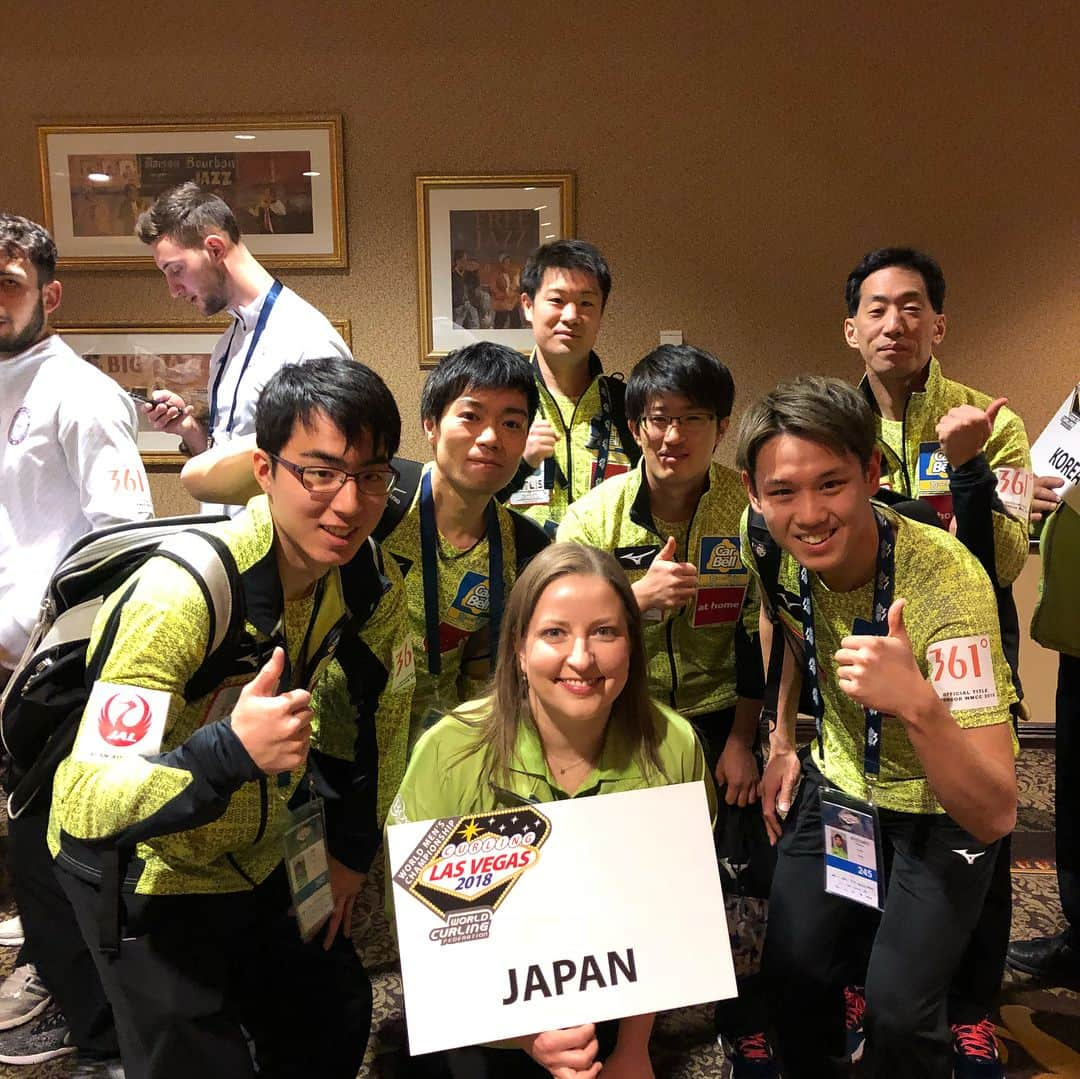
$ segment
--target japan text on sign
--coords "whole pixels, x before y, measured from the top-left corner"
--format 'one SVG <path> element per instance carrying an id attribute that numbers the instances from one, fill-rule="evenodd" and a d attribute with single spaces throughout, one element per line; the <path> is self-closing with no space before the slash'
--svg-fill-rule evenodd
<path id="1" fill-rule="evenodd" d="M 421 1053 L 725 998 L 736 992 L 704 785 L 690 783 L 603 796 L 513 807 L 437 821 L 397 825 L 387 829 L 411 1052 Z"/>

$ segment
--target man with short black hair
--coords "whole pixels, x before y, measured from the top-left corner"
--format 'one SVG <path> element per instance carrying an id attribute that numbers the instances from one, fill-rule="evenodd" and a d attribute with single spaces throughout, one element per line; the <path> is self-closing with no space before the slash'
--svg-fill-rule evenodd
<path id="1" fill-rule="evenodd" d="M 1028 512 L 1033 488 L 1029 446 L 1023 422 L 1005 403 L 944 377 L 934 351 L 944 338 L 946 282 L 940 266 L 931 256 L 911 248 L 889 247 L 867 253 L 846 278 L 844 331 L 847 344 L 859 352 L 866 368 L 860 387 L 873 410 L 882 460 L 882 486 L 899 495 L 928 500 L 937 510 L 940 518 L 979 560 L 994 584 L 1004 649 L 1018 698 L 1023 696 L 1018 674 L 1019 624 L 1011 586 L 1026 561 L 1028 550 Z M 1010 842 L 1005 838 L 982 918 L 953 986 L 950 1013 L 955 1039 L 957 1079 L 990 1079 L 1004 1076 L 990 1014 L 1002 977 L 1011 920 Z"/>
<path id="2" fill-rule="evenodd" d="M 510 503 L 553 534 L 570 503 L 606 479 L 627 471 L 641 456 L 627 424 L 622 381 L 605 375 L 594 347 L 611 287 L 611 275 L 607 262 L 597 248 L 581 240 L 562 240 L 541 246 L 530 257 L 520 275 L 522 305 L 535 341 L 531 362 L 540 392 L 540 416 L 533 422 L 517 476 L 504 493 Z"/>
<path id="3" fill-rule="evenodd" d="M 138 424 L 134 405 L 117 383 L 78 356 L 48 324 L 61 302 L 63 286 L 55 277 L 57 250 L 45 228 L 22 217 L 2 212 L 0 216 L 0 509 L 0 689 L 7 682 L 29 641 L 51 573 L 71 545 L 92 529 L 148 518 L 153 512 L 149 487 L 136 442 Z M 18 1064 L 80 1050 L 78 1066 L 89 1074 L 106 1074 L 106 1059 L 116 1055 L 116 1034 L 105 996 L 71 910 L 56 881 L 44 837 L 49 808 L 47 794 L 8 822 L 11 868 L 26 940 L 13 972 L 0 989 L 0 1061 Z M 50 991 L 60 1008 L 48 1006 Z"/>
<path id="4" fill-rule="evenodd" d="M 260 393 L 253 467 L 262 494 L 233 520 L 203 528 L 235 572 L 240 624 L 211 652 L 212 611 L 200 580 L 167 554 L 151 557 L 106 601 L 95 621 L 86 659 L 92 688 L 72 752 L 56 773 L 49 840 L 58 868 L 113 1004 L 125 1066 L 134 1078 L 219 1077 L 314 1075 L 354 1079 L 364 1054 L 371 1014 L 371 987 L 348 936 L 351 907 L 379 843 L 375 804 L 377 757 L 370 703 L 394 677 L 394 663 L 363 642 L 371 632 L 398 643 L 404 630 L 404 597 L 389 586 L 370 536 L 397 475 L 389 463 L 401 435 L 395 400 L 378 375 L 358 362 L 332 357 L 281 367 Z M 346 642 L 357 648 L 349 662 L 363 662 L 363 688 L 369 699 L 350 708 L 323 706 L 313 693 Z M 110 738 L 109 712 L 121 723 L 133 706 L 142 710 L 137 745 Z"/>
<path id="5" fill-rule="evenodd" d="M 527 561 L 548 542 L 543 530 L 521 515 L 506 509 L 494 498 L 516 471 L 537 404 L 537 387 L 527 363 L 514 349 L 479 341 L 447 355 L 427 376 L 421 398 L 421 420 L 435 459 L 423 467 L 412 461 L 395 461 L 402 475 L 375 535 L 403 572 L 408 600 L 410 662 L 417 670 L 410 722 L 380 726 L 379 816 L 381 820 L 402 779 L 409 751 L 426 726 L 459 703 L 477 696 L 488 675 L 504 599 Z M 195 497 L 245 498 L 251 485 L 250 466 L 239 449 L 190 460 L 181 478 Z"/>
<path id="6" fill-rule="evenodd" d="M 859 391 L 836 379 L 802 378 L 775 388 L 743 413 L 736 456 L 752 508 L 764 517 L 768 537 L 743 536 L 752 571 L 762 584 L 761 650 L 768 657 L 775 633 L 786 635 L 783 677 L 767 680 L 777 689 L 778 713 L 762 787 L 763 810 L 770 830 L 779 840 L 766 940 L 765 969 L 775 985 L 776 1015 L 786 1076 L 821 1076 L 843 1049 L 843 989 L 864 956 L 859 943 L 870 929 L 873 939 L 866 979 L 867 1051 L 874 1076 L 952 1076 L 953 1060 L 946 1001 L 950 981 L 979 918 L 1001 838 L 1013 830 L 1016 812 L 1015 743 L 1009 708 L 1016 697 L 1001 646 L 994 595 L 981 565 L 965 547 L 942 529 L 912 520 L 870 500 L 880 485 L 881 456 L 873 413 Z M 803 682 L 817 722 L 817 739 L 800 754 L 795 749 L 794 718 Z M 836 831 L 843 835 L 850 857 L 825 854 Z M 802 782 L 792 804 L 792 786 L 801 772 Z"/>
<path id="7" fill-rule="evenodd" d="M 736 388 L 729 369 L 715 356 L 688 345 L 661 345 L 638 362 L 627 380 L 625 401 L 629 425 L 643 456 L 639 466 L 594 488 L 570 505 L 557 532 L 559 541 L 575 541 L 613 552 L 626 572 L 643 614 L 650 692 L 691 721 L 703 745 L 709 767 L 724 798 L 717 820 L 717 836 L 723 836 L 730 818 L 744 815 L 743 835 L 762 828 L 757 808 L 759 773 L 757 734 L 763 684 L 758 637 L 758 604 L 741 551 L 740 520 L 748 502 L 738 474 L 712 460 L 728 428 Z M 764 1009 L 755 998 L 756 981 L 740 979 L 739 1000 L 720 1002 L 715 1021 L 737 1078 L 778 1076 L 765 1033 Z"/>
<path id="8" fill-rule="evenodd" d="M 254 409 L 262 386 L 281 365 L 331 355 L 351 358 L 349 348 L 323 315 L 266 271 L 246 246 L 233 213 L 223 199 L 189 182 L 161 195 L 137 220 L 136 235 L 153 250 L 154 261 L 165 277 L 171 296 L 195 305 L 205 317 L 228 310 L 234 320 L 211 354 L 208 393 L 208 415 L 200 416 L 179 394 L 168 390 L 153 391 L 154 406 L 145 406 L 153 427 L 179 436 L 188 454 L 199 454 L 211 445 L 254 432 Z M 206 512 L 237 512 L 240 506 L 203 506 Z"/>

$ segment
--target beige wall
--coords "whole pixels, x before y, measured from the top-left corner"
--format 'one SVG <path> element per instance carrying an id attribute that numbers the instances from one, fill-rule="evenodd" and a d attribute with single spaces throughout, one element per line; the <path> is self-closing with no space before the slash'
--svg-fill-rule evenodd
<path id="1" fill-rule="evenodd" d="M 164 5 L 46 0 L 6 25 L 0 205 L 35 217 L 42 213 L 34 126 L 37 122 L 329 111 L 344 113 L 350 270 L 283 274 L 287 282 L 333 317 L 351 318 L 355 352 L 385 374 L 406 417 L 405 451 L 419 455 L 414 174 L 572 169 L 577 174 L 579 234 L 601 245 L 613 263 L 616 282 L 600 343 L 607 364 L 626 369 L 670 327 L 720 354 L 734 369 L 742 402 L 787 374 L 807 370 L 855 376 L 858 358 L 840 340 L 843 277 L 863 250 L 893 241 L 923 245 L 938 255 L 949 278 L 949 333 L 939 353 L 953 376 L 1009 398 L 1036 433 L 1078 376 L 1077 122 L 1080 9 L 1073 3 L 777 4 L 595 1 L 589 4 L 286 2 Z M 63 318 L 145 321 L 190 317 L 190 310 L 171 303 L 156 271 L 66 273 Z M 154 479 L 159 512 L 187 509 L 174 478 Z"/>

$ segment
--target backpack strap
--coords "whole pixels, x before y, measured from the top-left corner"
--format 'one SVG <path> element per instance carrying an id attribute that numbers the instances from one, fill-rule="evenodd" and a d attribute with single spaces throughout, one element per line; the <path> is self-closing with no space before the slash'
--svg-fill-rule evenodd
<path id="1" fill-rule="evenodd" d="M 515 580 L 535 555 L 552 542 L 553 537 L 542 527 L 535 522 L 514 510 L 507 508 L 512 523 L 515 557 Z"/>
<path id="2" fill-rule="evenodd" d="M 192 528 L 169 537 L 160 544 L 154 554 L 171 560 L 189 572 L 202 592 L 209 613 L 210 623 L 207 657 L 214 655 L 230 637 L 237 632 L 242 621 L 244 605 L 240 588 L 239 572 L 234 557 L 225 543 L 215 535 Z"/>
<path id="3" fill-rule="evenodd" d="M 767 722 L 770 733 L 775 729 L 778 719 L 778 702 L 785 643 L 785 631 L 777 613 L 779 601 L 779 571 L 782 551 L 769 532 L 763 516 L 750 508 L 748 512 L 747 529 L 751 550 L 749 554 L 754 560 L 762 590 L 761 600 L 773 630 L 762 702 L 762 718 Z"/>
<path id="4" fill-rule="evenodd" d="M 641 457 L 641 450 L 631 432 L 626 415 L 625 404 L 626 385 L 622 378 L 613 374 L 601 376 L 606 380 L 610 396 L 613 414 L 612 418 L 619 435 L 624 454 L 628 457 L 632 466 L 636 466 Z"/>
<path id="5" fill-rule="evenodd" d="M 403 518 L 414 501 L 420 482 L 423 466 L 420 462 L 401 458 L 394 458 L 392 464 L 399 474 L 399 479 L 389 494 L 386 509 L 372 533 L 372 537 L 379 543 L 385 540 L 394 530 Z"/>

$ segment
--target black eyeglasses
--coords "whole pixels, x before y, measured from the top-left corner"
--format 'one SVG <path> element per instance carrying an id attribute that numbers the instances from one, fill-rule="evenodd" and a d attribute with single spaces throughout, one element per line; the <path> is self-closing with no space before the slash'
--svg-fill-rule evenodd
<path id="1" fill-rule="evenodd" d="M 643 416 L 641 422 L 649 432 L 656 437 L 663 437 L 672 425 L 677 425 L 689 434 L 695 434 L 705 430 L 715 417 L 715 412 L 694 412 L 678 416 L 672 416 L 657 414 Z"/>
<path id="2" fill-rule="evenodd" d="M 349 479 L 354 480 L 360 493 L 372 497 L 385 497 L 393 488 L 399 477 L 398 470 L 389 465 L 367 468 L 354 473 L 325 465 L 300 466 L 275 454 L 268 455 L 297 477 L 305 489 L 316 496 L 333 497 Z"/>

